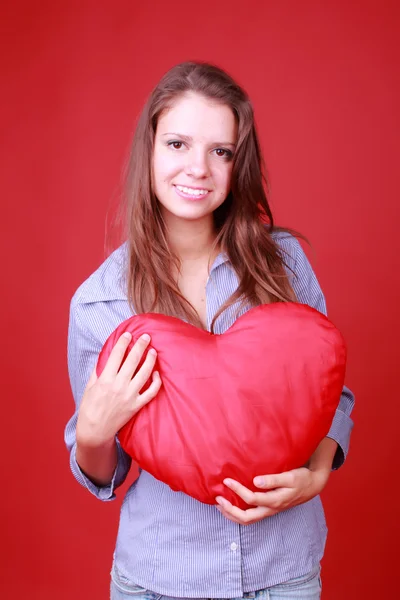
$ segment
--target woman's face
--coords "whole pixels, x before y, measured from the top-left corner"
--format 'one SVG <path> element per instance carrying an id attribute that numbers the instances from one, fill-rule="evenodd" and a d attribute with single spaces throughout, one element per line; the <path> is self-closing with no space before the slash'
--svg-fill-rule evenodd
<path id="1" fill-rule="evenodd" d="M 237 136 L 237 125 L 233 112 L 228 106 L 220 104 L 197 94 L 191 93 L 182 96 L 176 100 L 171 109 L 161 115 L 158 121 L 155 137 L 153 159 L 153 171 L 154 191 L 160 203 L 163 215 L 168 221 L 172 217 L 191 221 L 209 218 L 213 211 L 223 203 L 229 193 L 234 153 Z"/>

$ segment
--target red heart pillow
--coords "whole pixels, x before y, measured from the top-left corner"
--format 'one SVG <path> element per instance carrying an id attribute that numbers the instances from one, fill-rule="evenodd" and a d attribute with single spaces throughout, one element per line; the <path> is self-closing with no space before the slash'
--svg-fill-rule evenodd
<path id="1" fill-rule="evenodd" d="M 99 356 L 97 374 L 101 372 L 114 345 L 125 330 L 134 336 L 130 346 L 144 333 L 151 335 L 151 345 L 157 350 L 157 365 L 163 384 L 156 398 L 137 413 L 117 434 L 122 446 L 142 468 L 177 491 L 182 491 L 204 503 L 215 504 L 215 497 L 220 494 L 242 509 L 249 506 L 223 484 L 223 478 L 230 477 L 256 492 L 253 482 L 254 476 L 282 472 L 304 465 L 329 430 L 341 395 L 345 374 L 346 348 L 341 334 L 325 316 L 306 305 L 293 303 L 274 303 L 253 308 L 242 316 L 222 335 L 214 335 L 176 318 L 158 314 L 141 314 L 124 321 L 108 338 Z"/>

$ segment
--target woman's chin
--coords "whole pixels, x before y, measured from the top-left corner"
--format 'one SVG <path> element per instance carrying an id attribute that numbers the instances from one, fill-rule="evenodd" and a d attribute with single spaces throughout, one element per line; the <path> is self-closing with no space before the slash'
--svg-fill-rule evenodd
<path id="1" fill-rule="evenodd" d="M 201 210 L 200 207 L 193 207 L 187 208 L 180 210 L 176 209 L 172 210 L 170 208 L 162 207 L 161 211 L 163 215 L 165 220 L 175 220 L 191 222 L 195 221 L 211 219 L 213 212 L 212 210 L 204 210 L 204 206 Z"/>

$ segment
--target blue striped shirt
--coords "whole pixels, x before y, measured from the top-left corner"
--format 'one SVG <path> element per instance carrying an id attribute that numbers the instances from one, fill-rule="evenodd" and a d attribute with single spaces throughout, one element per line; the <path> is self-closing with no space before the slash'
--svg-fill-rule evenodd
<path id="1" fill-rule="evenodd" d="M 223 517 L 215 507 L 201 503 L 183 493 L 175 492 L 143 470 L 128 491 L 122 505 L 114 559 L 118 571 L 130 581 L 162 595 L 191 598 L 227 598 L 242 597 L 244 593 L 266 588 L 308 573 L 322 559 L 327 531 L 323 509 L 319 495 L 305 503 L 248 526 L 241 526 Z M 124 243 L 79 287 L 71 302 L 68 349 L 69 374 L 77 411 L 88 379 L 103 345 L 110 333 L 124 320 L 132 315 L 125 292 L 127 247 Z M 273 233 L 280 247 L 289 254 L 281 253 L 295 274 L 287 272 L 299 302 L 309 305 L 326 314 L 325 300 L 313 270 L 299 242 L 288 234 Z M 124 481 L 132 461 L 118 444 L 118 463 L 110 485 L 99 488 L 83 474 L 76 461 L 75 432 L 77 417 L 76 411 L 66 426 L 65 439 L 69 451 L 72 473 L 80 484 L 102 501 L 115 499 L 115 489 Z M 208 330 L 216 311 L 237 288 L 237 277 L 226 255 L 221 253 L 213 263 L 206 289 Z M 328 436 L 339 444 L 332 468 L 338 468 L 346 457 L 353 423 L 350 416 L 354 403 L 354 395 L 345 386 Z M 234 323 L 236 309 L 234 305 L 216 320 L 215 333 L 221 334 Z"/>

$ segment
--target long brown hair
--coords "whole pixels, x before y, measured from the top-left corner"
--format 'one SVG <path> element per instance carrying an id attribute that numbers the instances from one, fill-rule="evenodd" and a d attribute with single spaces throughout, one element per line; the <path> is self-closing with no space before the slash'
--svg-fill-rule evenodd
<path id="1" fill-rule="evenodd" d="M 275 302 L 297 301 L 287 277 L 284 257 L 270 233 L 283 229 L 275 227 L 267 196 L 268 185 L 251 103 L 245 91 L 225 72 L 216 66 L 200 62 L 184 62 L 174 67 L 166 73 L 152 92 L 143 109 L 134 134 L 130 156 L 125 175 L 123 219 L 126 225 L 125 233 L 129 247 L 129 268 L 127 276 L 128 299 L 135 313 L 157 312 L 186 319 L 193 324 L 201 326 L 197 312 L 181 293 L 173 273 L 180 268 L 179 258 L 172 253 L 168 243 L 166 230 L 152 184 L 152 154 L 157 123 L 161 114 L 169 109 L 177 98 L 188 92 L 197 93 L 231 107 L 238 124 L 238 139 L 233 161 L 230 192 L 224 202 L 214 213 L 214 222 L 217 235 L 214 248 L 218 247 L 226 253 L 238 277 L 239 285 L 236 291 L 219 309 L 213 320 L 211 331 L 220 314 L 234 303 L 256 305 Z M 297 235 L 293 230 L 284 229 Z"/>

